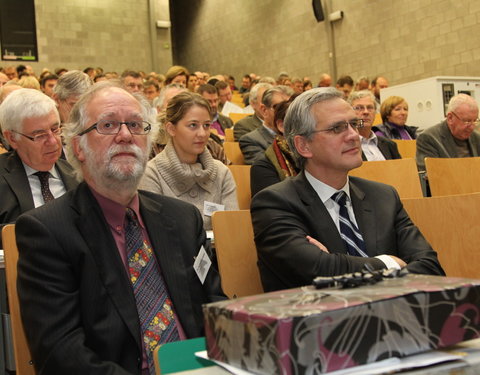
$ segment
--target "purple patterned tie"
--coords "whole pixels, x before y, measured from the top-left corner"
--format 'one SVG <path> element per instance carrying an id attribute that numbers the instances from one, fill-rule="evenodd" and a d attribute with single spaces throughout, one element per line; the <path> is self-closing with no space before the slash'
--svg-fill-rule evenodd
<path id="1" fill-rule="evenodd" d="M 45 203 L 55 199 L 53 195 L 50 190 L 49 185 L 50 172 L 46 171 L 41 171 L 34 173 L 39 179 L 41 186 L 41 193 Z"/>
<path id="2" fill-rule="evenodd" d="M 153 352 L 158 345 L 167 342 L 177 341 L 180 339 L 173 311 L 172 303 L 169 297 L 155 256 L 150 245 L 143 236 L 142 229 L 139 224 L 135 213 L 131 208 L 126 208 L 125 243 L 129 267 L 129 273 L 132 284 L 137 306 L 145 349 L 147 355 L 150 374 L 155 375 Z"/>

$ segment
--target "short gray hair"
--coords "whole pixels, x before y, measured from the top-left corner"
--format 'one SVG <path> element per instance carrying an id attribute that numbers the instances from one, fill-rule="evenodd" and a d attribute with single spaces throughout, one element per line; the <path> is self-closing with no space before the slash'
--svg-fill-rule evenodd
<path id="1" fill-rule="evenodd" d="M 53 111 L 56 115 L 60 123 L 60 120 L 55 101 L 46 95 L 39 91 L 34 89 L 23 88 L 14 91 L 9 94 L 0 106 L 0 124 L 3 131 L 23 132 L 23 120 L 30 118 L 42 117 L 48 115 Z M 14 134 L 14 137 L 19 138 L 20 134 Z"/>
<path id="2" fill-rule="evenodd" d="M 353 91 L 349 96 L 347 100 L 347 102 L 351 105 L 353 105 L 353 102 L 362 98 L 367 97 L 371 99 L 376 110 L 377 105 L 376 102 L 375 97 L 371 91 L 369 90 L 362 90 L 360 91 Z"/>
<path id="3" fill-rule="evenodd" d="M 290 97 L 294 94 L 294 92 L 292 88 L 288 86 L 282 85 L 277 85 L 265 91 L 262 98 L 261 102 L 266 106 L 271 109 L 274 94 L 276 93 Z"/>
<path id="4" fill-rule="evenodd" d="M 60 76 L 55 86 L 53 91 L 56 97 L 60 100 L 64 101 L 71 97 L 77 97 L 83 94 L 93 83 L 90 77 L 86 74 L 78 70 L 72 70 Z"/>
<path id="5" fill-rule="evenodd" d="M 114 88 L 122 89 L 128 94 L 134 97 L 140 105 L 142 113 L 143 120 L 151 124 L 152 128 L 148 135 L 150 145 L 157 135 L 158 128 L 156 120 L 156 112 L 151 106 L 146 98 L 140 93 L 129 93 L 120 83 L 113 81 L 101 81 L 90 87 L 87 90 L 79 99 L 72 109 L 68 123 L 64 124 L 63 133 L 67 159 L 72 166 L 78 181 L 83 181 L 83 174 L 80 161 L 77 158 L 73 149 L 72 140 L 89 125 L 89 117 L 87 113 L 87 108 L 89 104 L 100 92 Z"/>
<path id="6" fill-rule="evenodd" d="M 303 169 L 306 159 L 298 153 L 295 147 L 294 140 L 295 136 L 302 136 L 308 139 L 311 139 L 316 128 L 316 121 L 313 115 L 312 110 L 313 105 L 322 102 L 332 100 L 337 98 L 342 99 L 342 93 L 335 88 L 331 87 L 322 87 L 320 88 L 314 88 L 303 93 L 296 98 L 289 107 L 286 114 L 284 122 L 284 134 L 287 140 L 289 146 L 293 154 L 298 167 Z"/>
<path id="7" fill-rule="evenodd" d="M 166 95 L 166 92 L 172 88 L 181 89 L 185 91 L 187 90 L 186 87 L 180 84 L 176 83 L 171 83 L 166 86 L 161 90 L 159 95 L 154 101 L 152 104 L 155 107 L 163 108 Z"/>
<path id="8" fill-rule="evenodd" d="M 447 113 L 453 112 L 461 105 L 466 105 L 470 107 L 471 109 L 475 109 L 478 110 L 478 104 L 475 100 L 474 98 L 469 95 L 465 94 L 457 94 L 451 98 L 448 104 Z"/>
<path id="9" fill-rule="evenodd" d="M 265 88 L 265 90 L 267 90 L 273 87 L 273 85 L 269 83 L 258 83 L 252 87 L 249 93 L 249 103 L 257 103 L 258 101 L 258 92 L 261 88 Z"/>

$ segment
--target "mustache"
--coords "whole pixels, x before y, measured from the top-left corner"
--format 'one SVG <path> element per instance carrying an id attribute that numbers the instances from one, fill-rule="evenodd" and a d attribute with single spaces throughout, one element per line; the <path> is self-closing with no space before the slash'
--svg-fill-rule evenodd
<path id="1" fill-rule="evenodd" d="M 113 145 L 108 151 L 106 155 L 106 160 L 110 161 L 116 154 L 123 153 L 130 153 L 134 154 L 135 158 L 139 160 L 141 160 L 145 159 L 145 154 L 140 147 L 134 144 L 129 144 L 131 145 Z"/>

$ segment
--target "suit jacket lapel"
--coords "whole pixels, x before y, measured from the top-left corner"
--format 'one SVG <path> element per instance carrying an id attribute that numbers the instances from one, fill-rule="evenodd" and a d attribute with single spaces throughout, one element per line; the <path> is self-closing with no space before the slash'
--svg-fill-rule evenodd
<path id="1" fill-rule="evenodd" d="M 13 192 L 17 197 L 19 204 L 20 208 L 20 212 L 25 212 L 31 209 L 35 208 L 32 194 L 27 176 L 23 165 L 20 158 L 14 150 L 9 157 L 7 164 L 5 169 L 7 173 L 4 174 L 4 178 L 10 186 Z"/>
<path id="2" fill-rule="evenodd" d="M 380 138 L 376 138 L 378 139 L 378 147 L 381 152 L 385 158 L 386 159 L 390 159 L 393 157 L 390 151 L 389 145 L 385 141 Z"/>
<path id="3" fill-rule="evenodd" d="M 355 216 L 356 221 L 364 240 L 368 255 L 373 256 L 377 255 L 376 242 L 376 234 L 377 230 L 375 222 L 375 214 L 373 208 L 365 194 L 357 185 L 354 177 L 349 177 L 350 195 Z"/>
<path id="4" fill-rule="evenodd" d="M 78 184 L 78 183 L 74 175 L 73 176 L 73 171 L 69 164 L 66 161 L 59 159 L 56 164 L 56 167 L 60 175 L 65 187 L 65 190 L 68 191 L 74 189 Z"/>
<path id="5" fill-rule="evenodd" d="M 148 232 L 152 247 L 157 257 L 163 277 L 175 310 L 179 319 L 181 316 L 181 324 L 186 333 L 190 332 L 194 332 L 195 323 L 193 319 L 194 314 L 188 280 L 187 267 L 183 259 L 182 247 L 179 241 L 177 228 L 182 226 L 176 224 L 176 218 L 165 213 L 162 207 L 162 204 L 140 193 L 140 201 L 141 213 L 143 220 Z"/>
<path id="6" fill-rule="evenodd" d="M 78 212 L 77 227 L 80 233 L 83 237 L 91 253 L 97 264 L 100 276 L 119 314 L 123 319 L 138 344 L 141 349 L 140 332 L 140 326 L 133 289 L 120 256 L 115 242 L 113 238 L 109 227 L 105 220 L 100 207 L 94 197 L 85 183 L 82 183 L 77 190 L 72 206 L 73 210 Z"/>

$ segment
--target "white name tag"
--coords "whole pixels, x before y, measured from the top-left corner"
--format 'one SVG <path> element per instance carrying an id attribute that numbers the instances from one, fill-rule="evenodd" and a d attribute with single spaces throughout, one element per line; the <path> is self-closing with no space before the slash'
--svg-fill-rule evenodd
<path id="1" fill-rule="evenodd" d="M 193 267 L 198 277 L 202 284 L 204 283 L 207 274 L 210 268 L 212 263 L 208 256 L 208 255 L 205 250 L 204 246 L 202 246 L 198 254 L 195 259 Z"/>
<path id="2" fill-rule="evenodd" d="M 204 201 L 204 212 L 203 212 L 205 216 L 212 216 L 212 214 L 216 211 L 224 211 L 225 209 L 225 205 L 213 203 L 214 202 Z"/>

